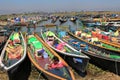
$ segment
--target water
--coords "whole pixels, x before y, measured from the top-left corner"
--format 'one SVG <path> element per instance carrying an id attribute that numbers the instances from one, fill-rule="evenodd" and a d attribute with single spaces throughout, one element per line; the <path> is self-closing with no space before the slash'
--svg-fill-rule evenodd
<path id="1" fill-rule="evenodd" d="M 76 23 L 74 23 L 70 21 L 69 22 L 69 18 L 68 21 L 62 24 L 61 25 L 58 19 L 54 24 L 58 25 L 59 26 L 68 26 L 66 27 L 71 26 L 72 29 L 77 29 L 75 28 L 81 27 L 81 26 L 80 22 L 76 21 Z M 44 27 L 40 27 L 46 24 L 50 24 L 51 22 L 51 20 L 46 20 L 48 21 L 44 21 L 39 23 L 37 29 L 36 27 L 35 32 L 40 32 L 40 30 Z M 21 31 L 23 32 L 27 32 L 27 28 L 26 27 L 22 27 Z M 34 31 L 34 28 L 31 28 L 31 31 Z"/>

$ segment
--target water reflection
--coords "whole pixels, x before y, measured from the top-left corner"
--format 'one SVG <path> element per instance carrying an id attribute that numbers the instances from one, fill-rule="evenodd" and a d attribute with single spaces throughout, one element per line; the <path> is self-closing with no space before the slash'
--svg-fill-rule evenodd
<path id="1" fill-rule="evenodd" d="M 77 20 L 75 23 L 70 21 L 69 19 L 67 22 L 61 24 L 58 19 L 54 24 L 58 25 L 59 26 L 64 26 L 68 27 L 71 26 L 71 28 L 75 29 L 82 26 L 80 21 Z M 44 28 L 42 26 L 46 24 L 50 24 L 51 23 L 51 19 L 50 19 L 46 21 L 44 21 L 39 23 L 37 29 L 36 27 L 35 32 L 40 32 L 40 29 Z M 27 28 L 26 27 L 22 27 L 22 29 L 20 29 L 24 32 L 27 32 Z M 34 28 L 31 28 L 31 31 L 34 31 Z"/>

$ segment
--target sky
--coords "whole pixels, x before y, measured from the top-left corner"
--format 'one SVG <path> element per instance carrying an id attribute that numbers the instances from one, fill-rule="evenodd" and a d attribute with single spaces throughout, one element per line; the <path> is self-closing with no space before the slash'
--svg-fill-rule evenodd
<path id="1" fill-rule="evenodd" d="M 31 12 L 41 12 L 39 11 L 48 12 L 54 12 L 69 11 L 120 11 L 120 0 L 1 0 L 0 3 L 0 14 L 5 14 L 16 13 Z"/>

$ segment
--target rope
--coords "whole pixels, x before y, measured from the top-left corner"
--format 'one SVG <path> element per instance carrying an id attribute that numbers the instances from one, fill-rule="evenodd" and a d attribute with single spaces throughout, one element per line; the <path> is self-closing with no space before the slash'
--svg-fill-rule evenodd
<path id="1" fill-rule="evenodd" d="M 42 73 L 42 71 L 40 71 L 38 78 L 38 80 L 40 80 L 40 79 Z"/>
<path id="2" fill-rule="evenodd" d="M 66 57 L 66 56 L 65 54 L 63 59 L 67 58 Z"/>
<path id="3" fill-rule="evenodd" d="M 118 72 L 117 61 L 115 61 L 115 67 L 116 73 L 118 76 Z"/>

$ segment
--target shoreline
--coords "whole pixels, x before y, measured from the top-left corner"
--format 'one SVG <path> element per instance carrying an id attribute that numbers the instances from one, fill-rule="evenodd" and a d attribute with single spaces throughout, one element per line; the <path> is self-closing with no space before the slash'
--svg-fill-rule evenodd
<path id="1" fill-rule="evenodd" d="M 77 80 L 120 80 L 120 76 L 117 75 L 113 73 L 106 71 L 104 71 L 97 67 L 91 64 L 89 64 L 87 68 L 87 75 L 84 77 L 79 76 L 76 72 L 74 72 L 76 79 Z M 38 80 L 36 79 L 41 80 L 45 80 L 41 75 L 40 79 L 38 78 L 39 74 L 33 66 L 32 69 L 32 70 L 28 80 Z M 0 80 L 8 80 L 8 77 L 6 72 L 4 72 L 0 71 Z"/>

